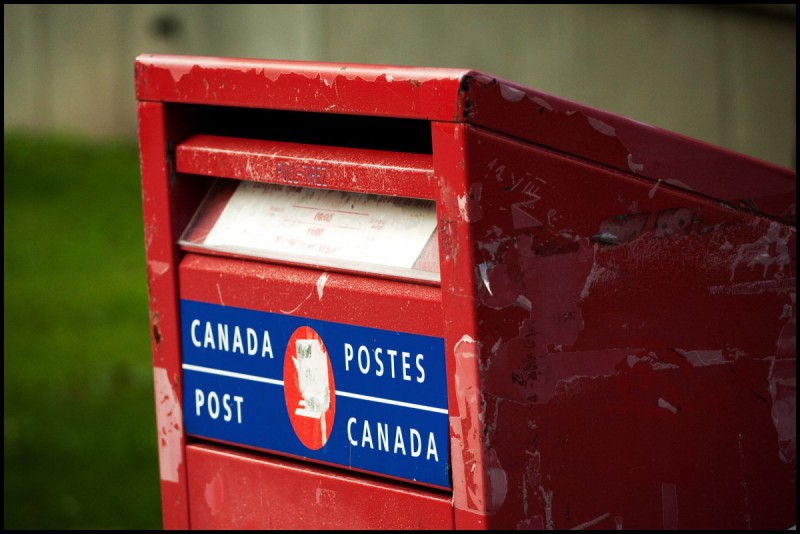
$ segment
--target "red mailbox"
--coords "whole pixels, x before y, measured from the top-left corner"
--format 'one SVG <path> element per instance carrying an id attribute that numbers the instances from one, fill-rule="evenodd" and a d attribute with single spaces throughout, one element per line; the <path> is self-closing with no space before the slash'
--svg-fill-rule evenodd
<path id="1" fill-rule="evenodd" d="M 796 522 L 795 331 L 796 303 L 795 172 L 473 71 L 212 58 L 144 55 L 135 61 L 164 527 L 171 528 L 672 528 L 703 529 L 788 528 Z"/>

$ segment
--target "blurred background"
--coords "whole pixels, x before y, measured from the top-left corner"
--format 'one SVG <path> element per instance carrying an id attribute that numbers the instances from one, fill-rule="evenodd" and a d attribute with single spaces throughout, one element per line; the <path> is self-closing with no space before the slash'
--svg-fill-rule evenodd
<path id="1" fill-rule="evenodd" d="M 138 160 L 133 62 L 141 52 L 465 68 L 475 69 L 569 99 L 735 150 L 783 166 L 796 168 L 796 6 L 772 4 L 674 5 L 174 5 L 4 5 L 4 528 L 119 528 L 156 529 L 161 527 L 159 487 Z"/>

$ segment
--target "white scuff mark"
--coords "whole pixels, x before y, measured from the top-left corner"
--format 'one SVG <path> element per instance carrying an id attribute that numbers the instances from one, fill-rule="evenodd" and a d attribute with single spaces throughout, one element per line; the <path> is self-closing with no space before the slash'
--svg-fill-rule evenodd
<path id="1" fill-rule="evenodd" d="M 532 303 L 528 298 L 523 295 L 519 295 L 516 300 L 517 305 L 518 305 L 522 308 L 530 312 L 532 311 Z"/>
<path id="2" fill-rule="evenodd" d="M 614 517 L 615 525 L 615 529 L 618 530 L 622 530 L 623 528 L 623 516 L 616 516 Z"/>
<path id="3" fill-rule="evenodd" d="M 492 297 L 493 293 L 491 289 L 488 274 L 489 265 L 485 261 L 484 263 L 479 264 L 479 268 L 482 280 L 487 290 Z"/>
<path id="4" fill-rule="evenodd" d="M 614 137 L 616 136 L 616 132 L 615 128 L 608 124 L 598 119 L 591 117 L 586 116 L 591 127 L 600 133 L 604 135 Z"/>
<path id="5" fill-rule="evenodd" d="M 392 82 L 394 79 L 393 75 L 389 74 L 387 74 L 386 77 L 386 81 L 388 82 Z"/>
<path id="6" fill-rule="evenodd" d="M 502 97 L 506 100 L 510 102 L 518 102 L 522 100 L 525 96 L 525 92 L 517 88 L 511 86 L 504 83 L 500 83 L 500 90 Z"/>
<path id="7" fill-rule="evenodd" d="M 329 277 L 329 272 L 321 274 L 316 283 L 317 294 L 319 300 L 322 300 L 324 287 Z"/>
<path id="8" fill-rule="evenodd" d="M 648 195 L 648 196 L 651 200 L 655 195 L 661 183 L 661 179 L 657 180 L 654 186 L 649 190 Z"/>
<path id="9" fill-rule="evenodd" d="M 552 515 L 552 500 L 553 494 L 552 490 L 545 491 L 545 489 L 540 485 L 538 489 L 544 501 L 545 507 L 545 528 L 548 530 L 554 530 Z"/>
<path id="10" fill-rule="evenodd" d="M 500 347 L 502 343 L 502 338 L 499 338 L 494 344 L 491 349 L 491 353 L 496 354 Z"/>
<path id="11" fill-rule="evenodd" d="M 547 101 L 540 97 L 536 96 L 532 96 L 531 98 L 532 102 L 545 109 L 549 111 L 553 111 L 553 109 L 551 105 Z"/>
<path id="12" fill-rule="evenodd" d="M 778 268 L 774 278 L 782 277 L 784 269 L 791 262 L 788 243 L 796 229 L 772 221 L 766 233 L 754 242 L 745 244 L 739 246 L 736 257 L 731 266 L 731 274 L 730 281 L 733 281 L 738 264 L 745 262 L 751 269 L 759 265 L 763 266 L 763 272 L 762 277 L 766 278 L 768 269 L 772 264 Z"/>
<path id="13" fill-rule="evenodd" d="M 538 196 L 532 200 L 516 203 L 511 205 L 512 220 L 514 229 L 517 230 L 535 227 L 540 227 L 544 225 L 539 219 L 532 214 L 536 201 L 540 199 Z"/>
<path id="14" fill-rule="evenodd" d="M 588 528 L 597 524 L 601 522 L 610 516 L 610 513 L 606 513 L 594 519 L 585 522 L 572 528 L 572 530 L 582 530 Z"/>
<path id="15" fill-rule="evenodd" d="M 678 411 L 678 409 L 670 403 L 664 399 L 660 397 L 658 400 L 658 406 L 669 411 L 675 415 Z"/>
<path id="16" fill-rule="evenodd" d="M 315 491 L 315 505 L 325 508 L 329 508 L 331 509 L 336 507 L 336 495 L 335 491 L 329 489 L 318 487 Z"/>
<path id="17" fill-rule="evenodd" d="M 642 164 L 635 163 L 633 160 L 632 154 L 628 154 L 627 159 L 627 163 L 630 170 L 635 173 L 640 173 L 644 170 L 644 165 Z"/>
<path id="18" fill-rule="evenodd" d="M 154 387 L 156 398 L 156 418 L 158 430 L 160 480 L 179 483 L 183 449 L 182 412 L 178 397 L 171 384 L 167 370 L 161 367 L 154 367 Z"/>
<path id="19" fill-rule="evenodd" d="M 678 527 L 678 510 L 677 491 L 676 484 L 672 483 L 662 483 L 662 526 L 664 530 L 676 530 Z"/>
<path id="20" fill-rule="evenodd" d="M 170 268 L 170 263 L 166 262 L 152 260 L 147 262 L 148 266 L 150 270 L 151 274 L 161 276 L 167 273 Z"/>
<path id="21" fill-rule="evenodd" d="M 222 295 L 221 290 L 219 283 L 217 283 L 216 286 L 220 303 L 223 306 L 225 306 Z"/>
<path id="22" fill-rule="evenodd" d="M 207 483 L 204 490 L 204 496 L 206 504 L 211 511 L 212 516 L 215 516 L 224 510 L 225 493 L 224 492 L 224 482 L 222 478 L 221 473 L 217 472 L 211 482 Z"/>

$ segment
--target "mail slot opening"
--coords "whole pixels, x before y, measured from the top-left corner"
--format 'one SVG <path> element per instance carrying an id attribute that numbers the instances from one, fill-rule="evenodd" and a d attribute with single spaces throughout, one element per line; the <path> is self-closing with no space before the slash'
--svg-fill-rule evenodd
<path id="1" fill-rule="evenodd" d="M 386 150 L 419 154 L 432 154 L 430 122 L 425 120 L 329 113 L 325 113 L 186 104 L 168 104 L 166 108 L 169 122 L 185 125 L 189 134 L 202 134 L 340 147 Z"/>
<path id="2" fill-rule="evenodd" d="M 188 250 L 262 259 L 431 282 L 439 282 L 439 262 L 435 202 L 431 200 L 359 193 L 276 184 L 217 179 L 178 243 Z"/>

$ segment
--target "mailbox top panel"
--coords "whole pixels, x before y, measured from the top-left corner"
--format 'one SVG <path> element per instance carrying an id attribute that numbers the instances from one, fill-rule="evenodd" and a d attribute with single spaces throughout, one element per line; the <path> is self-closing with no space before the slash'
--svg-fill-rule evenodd
<path id="1" fill-rule="evenodd" d="M 764 213 L 795 225 L 796 172 L 792 170 L 488 75 L 471 70 L 269 60 L 144 54 L 136 59 L 136 92 L 139 101 L 199 104 L 352 115 L 363 115 L 467 123 L 499 132 L 540 146 L 653 180 L 655 188 L 663 184 L 690 190 L 737 207 Z"/>

